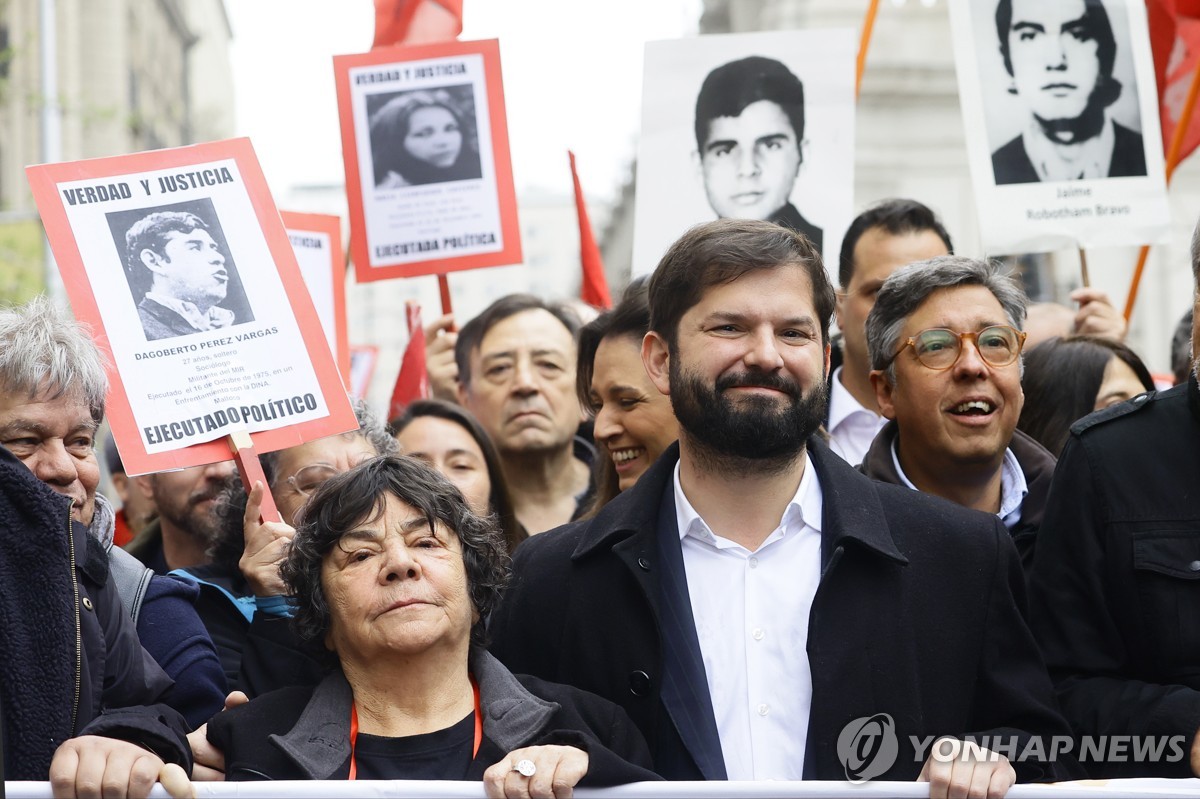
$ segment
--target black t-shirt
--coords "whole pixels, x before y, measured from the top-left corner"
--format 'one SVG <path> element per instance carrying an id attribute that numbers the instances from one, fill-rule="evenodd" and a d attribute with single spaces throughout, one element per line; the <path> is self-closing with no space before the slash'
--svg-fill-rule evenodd
<path id="1" fill-rule="evenodd" d="M 449 728 L 425 734 L 393 738 L 359 734 L 355 743 L 356 780 L 464 780 L 472 759 L 474 740 L 474 711 L 459 722 Z"/>

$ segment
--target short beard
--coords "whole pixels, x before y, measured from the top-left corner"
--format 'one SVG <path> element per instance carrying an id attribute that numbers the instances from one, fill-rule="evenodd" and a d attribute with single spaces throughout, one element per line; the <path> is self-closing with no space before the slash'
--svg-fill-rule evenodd
<path id="1" fill-rule="evenodd" d="M 805 394 L 795 382 L 778 374 L 749 372 L 722 376 L 711 389 L 697 374 L 681 370 L 677 356 L 670 361 L 671 400 L 688 451 L 700 469 L 708 473 L 735 476 L 773 475 L 782 473 L 791 467 L 804 452 L 807 440 L 824 421 L 827 407 L 827 389 L 823 370 L 820 381 Z M 734 386 L 760 386 L 784 392 L 791 400 L 782 407 L 768 397 L 748 396 L 735 405 L 723 392 Z"/>

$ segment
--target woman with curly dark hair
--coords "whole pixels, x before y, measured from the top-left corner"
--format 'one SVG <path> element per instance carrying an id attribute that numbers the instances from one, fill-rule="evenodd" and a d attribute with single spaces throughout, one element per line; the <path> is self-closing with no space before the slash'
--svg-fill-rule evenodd
<path id="1" fill-rule="evenodd" d="M 338 665 L 319 686 L 284 688 L 217 715 L 208 725 L 207 740 L 224 753 L 226 779 L 420 779 L 485 780 L 490 796 L 554 796 L 576 785 L 605 785 L 656 778 L 643 765 L 648 763 L 647 747 L 630 720 L 617 706 L 579 690 L 512 674 L 483 649 L 486 616 L 497 603 L 510 571 L 501 532 L 490 517 L 475 516 L 456 488 L 424 463 L 405 457 L 379 457 L 332 478 L 317 489 L 306 506 L 282 571 L 295 607 L 294 623 L 302 638 L 323 644 Z"/>

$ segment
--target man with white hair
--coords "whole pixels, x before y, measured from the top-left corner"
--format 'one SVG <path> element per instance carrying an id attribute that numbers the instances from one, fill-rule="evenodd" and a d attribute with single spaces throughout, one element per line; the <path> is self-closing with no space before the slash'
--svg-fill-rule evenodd
<path id="1" fill-rule="evenodd" d="M 48 300 L 36 300 L 22 308 L 0 311 L 0 558 L 0 688 L 5 780 L 52 780 L 57 795 L 87 790 L 103 783 L 106 796 L 145 791 L 169 762 L 190 769 L 185 720 L 168 706 L 152 704 L 166 696 L 172 681 L 139 645 L 133 622 L 119 600 L 102 544 L 86 529 L 98 515 L 95 488 L 99 473 L 93 448 L 94 434 L 103 413 L 104 375 L 93 345 L 76 327 L 60 322 Z M 122 783 L 113 782 L 111 768 L 129 775 Z"/>
<path id="2" fill-rule="evenodd" d="M 20 460 L 38 479 L 71 501 L 70 518 L 87 530 L 86 549 L 79 553 L 100 583 L 112 582 L 143 646 L 176 683 L 165 700 L 195 726 L 223 708 L 226 682 L 212 643 L 193 607 L 197 589 L 175 579 L 155 577 L 128 553 L 112 545 L 116 516 L 110 501 L 97 491 L 101 472 L 95 450 L 95 434 L 104 416 L 107 381 L 100 353 L 80 323 L 60 317 L 48 300 L 41 298 L 20 307 L 0 310 L 0 444 Z"/>

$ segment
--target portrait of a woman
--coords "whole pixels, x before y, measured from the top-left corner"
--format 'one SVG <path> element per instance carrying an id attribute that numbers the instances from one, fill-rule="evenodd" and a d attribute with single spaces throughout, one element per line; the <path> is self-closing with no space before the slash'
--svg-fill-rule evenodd
<path id="1" fill-rule="evenodd" d="M 465 86 L 429 91 L 408 91 L 391 97 L 372 113 L 369 128 L 376 189 L 388 189 L 480 178 L 481 172 L 478 143 L 473 120 L 458 95 L 470 98 L 471 86 Z"/>

